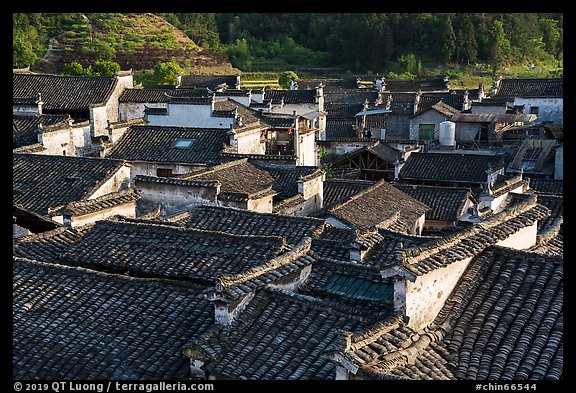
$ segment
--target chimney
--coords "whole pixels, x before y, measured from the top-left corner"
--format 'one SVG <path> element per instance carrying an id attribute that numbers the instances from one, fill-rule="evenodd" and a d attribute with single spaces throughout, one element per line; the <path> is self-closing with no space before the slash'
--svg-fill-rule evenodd
<path id="1" fill-rule="evenodd" d="M 39 91 L 38 94 L 38 100 L 36 101 L 37 107 L 38 115 L 42 115 L 43 109 L 43 102 L 41 97 L 41 93 Z"/>

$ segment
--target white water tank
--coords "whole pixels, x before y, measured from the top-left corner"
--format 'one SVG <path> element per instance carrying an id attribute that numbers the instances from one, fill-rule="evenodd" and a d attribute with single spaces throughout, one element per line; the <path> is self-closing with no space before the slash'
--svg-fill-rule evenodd
<path id="1" fill-rule="evenodd" d="M 440 123 L 439 134 L 439 141 L 440 145 L 451 146 L 455 146 L 455 123 L 450 121 L 444 121 Z"/>

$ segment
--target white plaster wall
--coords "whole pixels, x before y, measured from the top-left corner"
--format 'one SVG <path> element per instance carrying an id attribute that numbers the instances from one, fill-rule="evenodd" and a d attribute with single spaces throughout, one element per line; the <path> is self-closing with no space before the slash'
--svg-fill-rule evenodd
<path id="1" fill-rule="evenodd" d="M 130 182 L 130 175 L 131 169 L 128 165 L 123 165 L 116 173 L 99 187 L 93 194 L 88 197 L 88 199 L 94 199 L 101 196 L 114 192 L 125 190 L 129 188 Z"/>
<path id="2" fill-rule="evenodd" d="M 555 162 L 554 179 L 559 180 L 563 180 L 563 146 L 559 146 L 556 150 L 555 155 Z"/>
<path id="3" fill-rule="evenodd" d="M 318 111 L 318 104 L 312 103 L 304 103 L 300 104 L 284 104 L 283 108 L 278 107 L 274 107 L 271 113 L 286 114 L 292 115 L 295 110 L 297 115 L 308 113 L 312 111 Z"/>
<path id="4" fill-rule="evenodd" d="M 180 103 L 168 103 L 168 115 L 158 115 L 152 114 L 148 115 L 149 125 L 154 126 L 192 127 L 201 128 L 214 128 L 229 129 L 234 120 L 233 118 L 215 117 L 212 116 L 212 106 L 210 103 L 202 104 Z"/>
<path id="5" fill-rule="evenodd" d="M 406 313 L 410 318 L 408 325 L 417 331 L 423 328 L 433 321 L 457 283 L 460 277 L 468 265 L 472 258 L 466 258 L 455 262 L 443 268 L 437 269 L 418 277 L 415 282 L 407 281 L 406 288 Z"/>
<path id="6" fill-rule="evenodd" d="M 13 115 L 18 115 L 22 116 L 24 115 L 31 116 L 36 116 L 39 114 L 37 105 L 31 106 L 17 106 L 13 105 Z"/>
<path id="7" fill-rule="evenodd" d="M 119 119 L 119 97 L 122 95 L 126 88 L 133 88 L 134 85 L 133 80 L 133 76 L 130 74 L 123 76 L 116 76 L 117 81 L 116 86 L 105 106 L 106 106 L 106 118 L 112 122 L 117 122 Z"/>
<path id="8" fill-rule="evenodd" d="M 71 156 L 75 155 L 75 151 L 73 143 L 73 139 L 71 136 L 71 132 L 70 128 L 61 129 L 52 131 L 47 131 L 39 133 L 39 142 L 47 149 L 44 154 L 51 155 L 66 155 Z M 62 153 L 65 151 L 65 154 Z"/>
<path id="9" fill-rule="evenodd" d="M 480 106 L 472 104 L 471 111 L 472 114 L 505 114 L 506 112 L 506 107 L 502 105 L 496 106 L 497 105 L 491 106 Z"/>
<path id="10" fill-rule="evenodd" d="M 94 213 L 79 216 L 75 216 L 71 217 L 71 221 L 70 225 L 74 228 L 85 225 L 94 223 L 97 221 L 105 219 L 112 216 L 117 215 L 132 218 L 136 217 L 136 204 L 134 201 L 132 202 L 116 206 L 114 208 L 102 210 Z"/>
<path id="11" fill-rule="evenodd" d="M 266 147 L 265 143 L 261 143 L 260 138 L 260 129 L 253 130 L 247 131 L 235 134 L 236 143 L 237 149 L 237 154 L 265 154 Z"/>
<path id="12" fill-rule="evenodd" d="M 311 213 L 322 208 L 323 206 L 323 175 L 316 178 L 304 183 L 303 192 L 304 190 L 303 196 L 305 200 L 302 212 L 303 216 Z"/>
<path id="13" fill-rule="evenodd" d="M 145 107 L 152 108 L 166 108 L 166 103 L 119 103 L 119 121 L 127 121 L 142 118 L 144 117 L 144 113 Z"/>
<path id="14" fill-rule="evenodd" d="M 523 98 L 517 97 L 515 100 L 515 105 L 525 105 L 524 113 L 528 114 L 531 113 L 530 108 L 533 107 L 538 107 L 537 122 L 548 121 L 558 124 L 563 124 L 563 98 Z"/>
<path id="15" fill-rule="evenodd" d="M 140 199 L 144 202 L 153 202 L 162 204 L 162 212 L 174 212 L 188 206 L 216 204 L 216 195 L 217 191 L 215 188 L 201 187 L 182 186 L 170 184 L 165 184 L 138 182 L 136 189 L 139 191 Z"/>
<path id="16" fill-rule="evenodd" d="M 326 223 L 327 222 L 335 227 L 343 229 L 347 229 L 351 228 L 350 226 L 344 223 L 336 218 L 332 216 L 328 216 L 326 219 Z"/>
<path id="17" fill-rule="evenodd" d="M 83 123 L 83 125 L 73 126 L 71 131 L 72 133 L 72 140 L 75 147 L 75 156 L 87 156 L 90 152 L 94 151 L 95 146 L 92 146 L 91 137 L 91 131 L 89 123 Z"/>
<path id="18" fill-rule="evenodd" d="M 505 239 L 496 243 L 496 245 L 506 247 L 522 250 L 523 249 L 528 249 L 536 244 L 537 234 L 537 222 L 536 222 L 530 226 L 522 228 L 517 232 Z"/>
<path id="19" fill-rule="evenodd" d="M 271 213 L 273 206 L 273 196 L 267 196 L 267 197 L 256 199 L 249 199 L 247 203 L 247 210 L 258 212 L 267 213 Z"/>
<path id="20" fill-rule="evenodd" d="M 218 98 L 228 98 L 245 106 L 249 108 L 250 104 L 252 98 L 249 96 L 231 96 L 223 95 L 225 96 L 219 95 Z"/>
<path id="21" fill-rule="evenodd" d="M 468 216 L 468 210 L 469 208 L 474 206 L 474 203 L 469 199 L 467 199 L 461 212 L 460 211 L 459 219 L 463 219 L 466 216 Z"/>
<path id="22" fill-rule="evenodd" d="M 456 128 L 455 132 L 456 140 L 460 142 L 472 142 L 476 139 L 478 134 L 480 130 L 480 123 L 456 123 Z"/>
<path id="23" fill-rule="evenodd" d="M 101 106 L 97 107 L 90 107 L 90 113 L 91 121 L 93 129 L 93 136 L 100 136 L 108 134 L 107 125 L 107 121 L 116 122 L 118 115 L 117 113 L 113 116 L 109 118 L 108 115 L 108 108 L 105 106 Z"/>
<path id="24" fill-rule="evenodd" d="M 130 184 L 134 184 L 134 180 L 135 176 L 140 175 L 144 175 L 157 176 L 157 168 L 172 169 L 173 175 L 191 173 L 205 168 L 205 165 L 191 165 L 179 164 L 161 163 L 147 162 L 137 161 L 135 162 L 131 162 L 132 165 L 130 181 Z"/>
<path id="25" fill-rule="evenodd" d="M 304 135 L 299 135 L 299 153 L 298 158 L 297 165 L 304 166 L 316 166 L 317 156 L 315 150 L 315 135 L 312 131 Z"/>

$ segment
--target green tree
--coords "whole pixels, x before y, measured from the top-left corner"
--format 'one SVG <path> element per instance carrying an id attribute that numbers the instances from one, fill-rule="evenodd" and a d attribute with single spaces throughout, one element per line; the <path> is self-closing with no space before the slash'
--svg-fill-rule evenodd
<path id="1" fill-rule="evenodd" d="M 157 64 L 154 68 L 154 78 L 158 84 L 169 85 L 175 85 L 177 82 L 177 76 L 183 72 L 183 70 L 181 66 L 174 62 L 162 62 L 164 63 Z"/>
<path id="2" fill-rule="evenodd" d="M 507 64 L 508 58 L 510 51 L 510 41 L 506 38 L 502 22 L 499 20 L 494 20 L 492 26 L 490 38 L 490 44 L 489 61 L 493 76 L 495 76 L 501 67 Z"/>
<path id="3" fill-rule="evenodd" d="M 112 76 L 121 69 L 120 65 L 118 63 L 111 61 L 96 61 L 91 67 L 91 74 L 95 76 Z"/>
<path id="4" fill-rule="evenodd" d="M 29 40 L 27 40 L 25 34 L 21 31 L 17 30 L 13 32 L 13 67 L 17 68 L 21 68 L 33 65 L 38 59 L 38 57 L 34 51 L 33 47 Z"/>
<path id="5" fill-rule="evenodd" d="M 235 44 L 227 46 L 226 53 L 228 56 L 230 61 L 233 66 L 242 69 L 247 70 L 251 68 L 253 58 L 252 58 L 250 49 L 246 38 L 236 40 Z"/>
<path id="6" fill-rule="evenodd" d="M 64 65 L 62 73 L 64 75 L 80 76 L 87 75 L 87 70 L 85 70 L 81 64 L 77 62 L 72 62 Z"/>
<path id="7" fill-rule="evenodd" d="M 279 76 L 278 81 L 278 85 L 285 89 L 289 89 L 292 78 L 296 79 L 297 80 L 299 79 L 298 75 L 295 72 L 291 71 L 283 71 Z"/>
<path id="8" fill-rule="evenodd" d="M 450 16 L 449 14 L 445 16 L 443 23 L 443 33 L 441 38 L 442 42 L 441 53 L 441 58 L 444 63 L 449 62 L 453 55 L 456 48 L 456 36 L 453 27 L 451 14 Z"/>

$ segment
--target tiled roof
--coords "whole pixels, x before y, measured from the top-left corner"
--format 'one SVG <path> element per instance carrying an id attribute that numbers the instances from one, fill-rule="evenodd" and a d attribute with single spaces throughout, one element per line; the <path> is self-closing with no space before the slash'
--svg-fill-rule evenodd
<path id="1" fill-rule="evenodd" d="M 173 89 L 161 88 L 131 88 L 125 89 L 119 98 L 119 103 L 165 103 L 169 101 L 169 97 L 209 97 L 213 96 L 205 89 L 179 89 L 171 88 Z"/>
<path id="2" fill-rule="evenodd" d="M 195 172 L 181 177 L 186 180 L 209 180 L 221 182 L 221 192 L 226 193 L 244 194 L 251 196 L 271 189 L 274 178 L 267 172 L 248 162 L 247 158 L 227 163 L 214 166 L 200 172 Z"/>
<path id="3" fill-rule="evenodd" d="M 78 201 L 69 202 L 60 210 L 53 213 L 54 214 L 77 215 L 84 215 L 97 212 L 106 209 L 110 209 L 116 206 L 136 201 L 139 197 L 133 189 L 127 189 L 129 190 L 109 193 L 94 199 L 90 199 Z"/>
<path id="4" fill-rule="evenodd" d="M 37 260 L 44 262 L 55 263 L 59 263 L 61 253 L 65 251 L 67 247 L 79 239 L 82 234 L 90 227 L 88 225 L 80 228 L 70 228 L 62 227 L 49 231 L 38 234 L 31 235 L 20 238 L 13 243 L 13 253 L 14 257 L 19 257 Z"/>
<path id="5" fill-rule="evenodd" d="M 23 116 L 13 115 L 13 147 L 18 147 L 32 145 L 38 142 L 39 125 L 48 126 L 60 125 L 62 127 L 69 127 L 68 119 L 70 118 L 69 115 L 64 114 L 60 115 L 52 115 L 44 114 L 46 115 L 30 116 Z"/>
<path id="6" fill-rule="evenodd" d="M 180 84 L 179 88 L 192 88 L 203 89 L 208 88 L 214 91 L 220 84 L 226 83 L 228 88 L 235 88 L 237 81 L 236 75 L 214 76 L 190 75 L 182 75 Z"/>
<path id="7" fill-rule="evenodd" d="M 423 110 L 429 109 L 433 109 L 445 116 L 448 120 L 452 118 L 456 114 L 460 113 L 460 110 L 456 109 L 448 104 L 442 101 L 440 101 Z M 415 116 L 423 111 L 419 110 Z"/>
<path id="8" fill-rule="evenodd" d="M 391 216 L 399 213 L 398 220 L 404 228 L 406 230 L 410 229 L 416 222 L 418 218 L 426 212 L 430 208 L 417 200 L 402 192 L 383 180 L 382 180 L 358 193 L 351 196 L 334 206 L 328 207 L 327 213 L 356 227 L 361 230 L 365 230 L 373 228 Z"/>
<path id="9" fill-rule="evenodd" d="M 72 202 L 86 199 L 106 181 L 110 178 L 124 165 L 123 161 L 118 160 L 82 157 L 41 155 L 31 154 L 13 154 L 13 203 L 18 204 L 39 214 L 48 215 L 48 209 L 53 209 Z"/>
<path id="10" fill-rule="evenodd" d="M 105 104 L 110 98 L 117 84 L 117 79 L 113 77 L 79 76 L 64 76 L 41 74 L 13 74 L 13 99 L 20 98 L 38 97 L 38 93 L 41 93 L 41 97 L 44 109 L 63 109 L 67 110 L 82 109 L 86 110 L 91 106 L 97 106 Z"/>
<path id="11" fill-rule="evenodd" d="M 544 230 L 555 225 L 560 225 L 563 220 L 563 196 L 543 195 L 537 195 L 538 203 L 550 209 L 551 213 L 546 219 L 540 220 L 538 224 L 538 228 L 539 232 Z"/>
<path id="12" fill-rule="evenodd" d="M 192 345 L 188 355 L 206 357 L 207 362 L 203 368 L 217 377 L 236 379 L 263 380 L 318 380 L 335 379 L 335 369 L 333 363 L 323 356 L 325 352 L 332 349 L 335 344 L 339 330 L 343 329 L 349 331 L 365 328 L 378 320 L 379 315 L 365 311 L 360 307 L 353 307 L 276 289 L 265 289 L 258 292 L 229 328 L 211 330 Z"/>
<path id="13" fill-rule="evenodd" d="M 557 231 L 551 230 L 546 233 L 541 235 L 539 233 L 539 243 L 530 249 L 530 251 L 543 254 L 562 257 L 564 255 L 563 242 L 563 226 L 561 223 Z"/>
<path id="14" fill-rule="evenodd" d="M 421 94 L 417 109 L 418 113 L 435 106 L 436 104 L 441 103 L 448 107 L 447 109 L 453 112 L 458 112 L 464 110 L 464 94 L 457 94 L 452 91 L 447 93 L 425 93 Z M 436 109 L 440 111 L 439 108 L 434 108 Z"/>
<path id="15" fill-rule="evenodd" d="M 410 185 L 394 184 L 395 187 L 423 203 L 432 208 L 426 214 L 426 220 L 455 221 L 459 220 L 461 214 L 464 206 L 467 200 L 471 195 L 471 189 L 463 188 L 417 185 Z"/>
<path id="16" fill-rule="evenodd" d="M 130 126 L 109 152 L 107 157 L 135 161 L 159 162 L 168 163 L 203 164 L 216 163 L 220 161 L 220 153 L 223 149 L 225 143 L 229 142 L 229 137 L 226 133 L 228 130 L 178 127 L 152 126 Z M 183 148 L 173 147 L 174 142 L 178 139 L 191 139 L 195 141 L 189 148 Z"/>
<path id="17" fill-rule="evenodd" d="M 365 189 L 374 184 L 372 181 L 358 180 L 330 179 L 324 181 L 323 187 L 324 195 L 324 206 L 328 206 L 341 200 L 346 197 L 353 195 Z"/>
<path id="18" fill-rule="evenodd" d="M 507 78 L 501 80 L 495 96 L 518 97 L 550 97 L 563 98 L 563 78 Z"/>
<path id="19" fill-rule="evenodd" d="M 233 113 L 236 109 L 237 115 L 242 117 L 242 122 L 245 124 L 254 123 L 263 120 L 256 112 L 249 108 L 231 99 L 227 98 L 228 99 L 219 99 L 215 100 L 214 105 L 214 111 L 222 112 L 222 115 L 225 116 L 224 112 Z"/>
<path id="20" fill-rule="evenodd" d="M 350 104 L 344 103 L 326 103 L 324 107 L 325 111 L 327 114 L 327 120 L 333 121 L 334 120 L 355 120 L 355 115 L 363 110 L 364 106 L 362 103 L 354 103 Z"/>
<path id="21" fill-rule="evenodd" d="M 393 312 L 394 283 L 389 279 L 382 279 L 379 270 L 372 267 L 344 261 L 320 259 L 318 262 L 314 263 L 310 275 L 299 289 L 299 292 L 316 298 L 331 300 L 352 306 L 361 306 L 366 310 L 371 309 L 375 313 L 382 315 Z"/>
<path id="22" fill-rule="evenodd" d="M 273 102 L 277 102 L 283 100 L 284 104 L 300 104 L 315 103 L 316 97 L 316 89 L 306 90 L 277 90 L 265 90 L 264 97 L 265 100 L 270 100 Z"/>
<path id="23" fill-rule="evenodd" d="M 444 91 L 448 91 L 447 81 L 446 83 L 442 77 L 437 78 L 421 79 L 408 80 L 394 79 L 385 79 L 385 91 L 394 93 L 405 92 L 416 92 L 421 91 L 421 92 Z"/>
<path id="24" fill-rule="evenodd" d="M 298 181 L 301 179 L 305 181 L 321 176 L 322 172 L 320 168 L 309 166 L 299 166 L 292 168 L 281 168 L 264 165 L 254 162 L 254 165 L 269 173 L 274 180 L 274 189 L 278 191 L 281 198 L 288 198 L 298 194 Z"/>
<path id="25" fill-rule="evenodd" d="M 537 203 L 536 198 L 530 195 L 514 194 L 512 204 L 506 209 L 491 216 L 481 223 L 470 228 L 443 238 L 436 242 L 431 242 L 402 251 L 403 256 L 399 255 L 398 262 L 401 268 L 416 276 L 422 275 L 439 268 L 447 266 L 455 261 L 475 256 L 488 247 L 506 239 L 521 229 L 532 225 L 536 222 L 545 218 L 550 214 L 550 210 L 544 206 Z"/>
<path id="26" fill-rule="evenodd" d="M 497 247 L 493 247 L 483 252 L 472 261 L 434 321 L 419 336 L 402 333 L 404 337 L 400 343 L 395 342 L 396 349 L 381 345 L 389 342 L 380 331 L 366 331 L 364 342 L 355 342 L 340 353 L 363 371 L 364 378 L 391 379 L 413 379 L 534 380 L 563 378 L 563 267 L 562 258 L 544 257 L 536 254 Z M 394 327 L 384 333 L 395 335 L 400 327 Z"/>
<path id="27" fill-rule="evenodd" d="M 459 123 L 504 123 L 525 122 L 529 122 L 533 121 L 537 119 L 537 115 L 533 114 L 525 114 L 503 113 L 505 114 L 497 113 L 457 113 L 452 116 L 451 121 Z"/>
<path id="28" fill-rule="evenodd" d="M 311 250 L 312 255 L 319 260 L 341 261 L 345 262 L 350 261 L 350 253 L 351 243 L 355 237 L 355 231 L 337 228 L 330 226 L 322 233 L 321 237 L 313 240 Z"/>
<path id="29" fill-rule="evenodd" d="M 130 220 L 126 219 L 121 221 L 103 220 L 96 222 L 92 228 L 76 241 L 68 246 L 62 254 L 60 263 L 116 273 L 128 272 L 134 276 L 165 278 L 198 282 L 212 285 L 220 274 L 239 274 L 265 263 L 287 250 L 288 246 L 284 239 L 277 236 L 261 236 L 241 235 L 187 228 L 171 223 L 160 223 L 147 220 Z"/>
<path id="30" fill-rule="evenodd" d="M 342 163 L 342 162 L 351 158 L 356 157 L 367 151 L 378 157 L 388 163 L 393 164 L 397 160 L 401 159 L 402 153 L 397 149 L 389 146 L 388 144 L 384 143 L 380 140 L 376 140 L 370 144 L 358 149 L 351 151 L 348 153 L 340 155 L 330 155 L 326 158 L 326 162 L 330 164 L 335 165 Z"/>
<path id="31" fill-rule="evenodd" d="M 535 177 L 529 177 L 529 185 L 530 189 L 532 189 L 538 194 L 563 195 L 563 180 L 548 179 Z"/>
<path id="32" fill-rule="evenodd" d="M 269 236 L 279 236 L 285 239 L 288 244 L 294 245 L 301 241 L 303 237 L 318 237 L 324 230 L 326 221 L 315 218 L 286 216 L 267 213 L 261 213 L 228 207 L 210 206 L 198 206 L 172 221 L 189 228 L 195 228 L 205 230 L 226 232 L 240 235 Z"/>
<path id="33" fill-rule="evenodd" d="M 435 237 L 429 237 L 410 235 L 399 233 L 392 230 L 382 229 L 378 229 L 378 234 L 383 238 L 368 249 L 362 263 L 366 265 L 372 266 L 381 270 L 387 267 L 392 266 L 398 262 L 398 253 L 402 250 L 416 247 L 430 243 L 433 243 L 439 239 Z"/>
<path id="34" fill-rule="evenodd" d="M 331 120 L 328 114 L 326 125 L 326 140 L 333 140 L 337 138 L 356 138 L 356 130 L 352 127 L 356 124 L 355 120 Z"/>
<path id="35" fill-rule="evenodd" d="M 465 154 L 437 153 L 425 153 L 415 152 L 410 155 L 401 169 L 399 176 L 400 180 L 416 180 L 444 182 L 485 183 L 487 180 L 487 171 L 490 165 L 494 171 L 504 166 L 503 159 L 501 156 L 487 155 Z"/>
<path id="36" fill-rule="evenodd" d="M 222 274 L 218 275 L 215 288 L 209 291 L 207 295 L 212 299 L 223 300 L 227 302 L 235 301 L 269 284 L 274 284 L 275 282 L 282 281 L 284 277 L 297 274 L 305 267 L 313 264 L 316 260 L 308 254 L 312 240 L 306 236 L 301 242 L 287 252 L 272 259 L 268 262 L 261 265 L 258 265 L 240 273 L 232 274 Z"/>
<path id="37" fill-rule="evenodd" d="M 12 374 L 14 379 L 69 380 L 183 380 L 189 378 L 189 361 L 182 352 L 192 340 L 205 332 L 214 322 L 214 306 L 202 296 L 203 286 L 190 284 L 182 285 L 160 280 L 134 278 L 97 272 L 90 270 L 43 263 L 15 258 L 13 266 L 13 295 Z"/>

